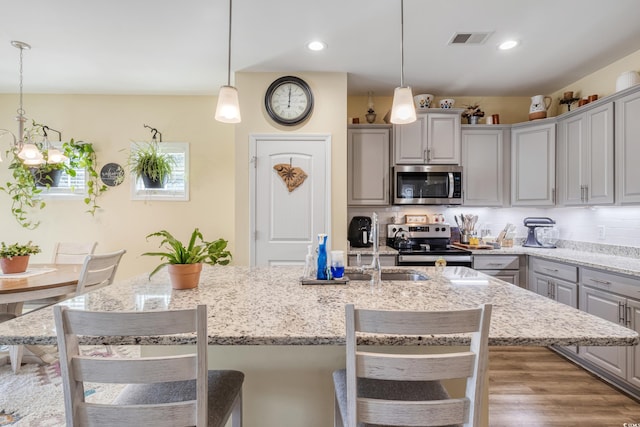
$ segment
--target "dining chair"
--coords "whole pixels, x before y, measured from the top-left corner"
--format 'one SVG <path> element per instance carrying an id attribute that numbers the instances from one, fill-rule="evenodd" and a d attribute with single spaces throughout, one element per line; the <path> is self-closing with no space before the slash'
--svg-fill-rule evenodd
<path id="1" fill-rule="evenodd" d="M 242 427 L 242 389 L 244 373 L 233 370 L 207 370 L 207 354 L 208 342 L 206 305 L 199 305 L 196 309 L 164 311 L 130 312 L 95 312 L 71 309 L 58 304 L 54 310 L 65 404 L 66 425 L 70 427 L 87 426 L 141 425 L 158 427 L 193 426 L 223 427 L 231 416 L 233 427 Z M 196 332 L 196 344 L 195 353 L 174 356 L 126 358 L 87 356 L 80 354 L 78 335 L 104 337 L 112 336 L 125 337 L 179 334 Z M 84 394 L 84 382 L 127 384 L 111 404 L 87 403 Z"/>
<path id="2" fill-rule="evenodd" d="M 90 254 L 85 257 L 82 269 L 80 273 L 75 295 L 79 295 L 108 285 L 112 283 L 121 259 L 126 251 L 123 249 L 115 252 L 100 254 Z"/>
<path id="3" fill-rule="evenodd" d="M 52 264 L 83 264 L 86 256 L 94 253 L 97 242 L 57 242 L 54 247 L 52 259 Z"/>
<path id="4" fill-rule="evenodd" d="M 437 426 L 450 425 L 479 426 L 482 412 L 482 394 L 487 368 L 488 336 L 492 306 L 487 304 L 475 309 L 452 311 L 419 311 L 415 312 L 356 309 L 349 303 L 346 307 L 346 369 L 335 371 L 333 375 L 335 396 L 334 426 L 354 427 L 366 425 L 405 426 Z M 457 347 L 440 347 L 447 353 L 429 354 L 404 354 L 392 353 L 388 347 L 357 347 L 358 333 L 370 333 L 408 336 L 470 333 L 471 342 L 469 347 L 462 350 Z M 466 378 L 466 392 L 464 398 L 452 398 L 440 381 L 455 378 Z"/>

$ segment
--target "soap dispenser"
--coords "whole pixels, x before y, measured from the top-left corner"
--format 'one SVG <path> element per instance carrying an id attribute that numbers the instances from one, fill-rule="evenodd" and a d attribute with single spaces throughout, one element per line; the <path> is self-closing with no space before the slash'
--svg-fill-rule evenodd
<path id="1" fill-rule="evenodd" d="M 312 251 L 312 245 L 308 245 L 307 247 L 308 251 L 305 258 L 305 265 L 303 273 L 303 278 L 316 276 L 315 275 L 315 271 L 314 266 L 315 260 Z"/>
<path id="2" fill-rule="evenodd" d="M 327 250 L 326 246 L 327 240 L 327 234 L 322 233 L 317 235 L 318 241 L 318 251 L 317 266 L 316 279 L 321 280 L 327 280 L 329 279 L 327 271 Z"/>

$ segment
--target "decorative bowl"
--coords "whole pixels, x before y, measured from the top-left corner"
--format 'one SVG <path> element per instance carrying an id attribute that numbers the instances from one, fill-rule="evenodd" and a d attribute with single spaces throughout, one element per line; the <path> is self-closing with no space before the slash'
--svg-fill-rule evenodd
<path id="1" fill-rule="evenodd" d="M 447 109 L 453 108 L 455 104 L 455 100 L 453 99 L 442 99 L 440 102 L 440 108 Z"/>
<path id="2" fill-rule="evenodd" d="M 431 94 L 421 94 L 414 96 L 414 101 L 417 109 L 427 109 L 431 107 L 431 104 L 434 98 L 435 97 Z"/>

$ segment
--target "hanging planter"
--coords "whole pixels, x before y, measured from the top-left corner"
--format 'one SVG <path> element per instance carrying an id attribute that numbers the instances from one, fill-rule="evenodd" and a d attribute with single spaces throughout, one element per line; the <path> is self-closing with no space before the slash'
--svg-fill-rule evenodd
<path id="1" fill-rule="evenodd" d="M 151 142 L 137 145 L 131 152 L 128 159 L 128 165 L 131 173 L 138 179 L 142 179 L 145 188 L 163 188 L 172 172 L 175 163 L 173 158 L 167 154 L 160 151 L 159 146 L 157 141 L 153 140 Z"/>
<path id="2" fill-rule="evenodd" d="M 143 182 L 145 188 L 150 189 L 157 189 L 164 188 L 168 179 L 167 175 L 164 176 L 162 180 L 155 179 L 151 177 L 145 173 L 142 173 L 141 176 L 140 176 Z"/>

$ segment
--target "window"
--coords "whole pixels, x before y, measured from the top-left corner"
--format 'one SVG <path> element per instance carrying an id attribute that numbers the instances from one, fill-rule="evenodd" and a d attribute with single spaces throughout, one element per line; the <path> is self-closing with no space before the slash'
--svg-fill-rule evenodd
<path id="1" fill-rule="evenodd" d="M 75 177 L 71 176 L 63 170 L 58 186 L 46 188 L 47 187 L 41 187 L 42 191 L 40 194 L 44 199 L 60 199 L 64 198 L 75 199 L 80 199 L 85 197 L 86 191 L 86 173 L 85 169 L 77 168 Z"/>
<path id="2" fill-rule="evenodd" d="M 155 189 L 149 189 L 145 188 L 142 180 L 131 176 L 131 200 L 154 200 L 177 201 L 189 201 L 189 186 L 188 182 L 189 170 L 189 147 L 188 143 L 176 142 L 160 142 L 158 147 L 160 151 L 172 157 L 174 161 L 174 167 L 171 175 L 163 188 Z M 130 149 L 134 151 L 139 143 L 132 143 Z"/>

